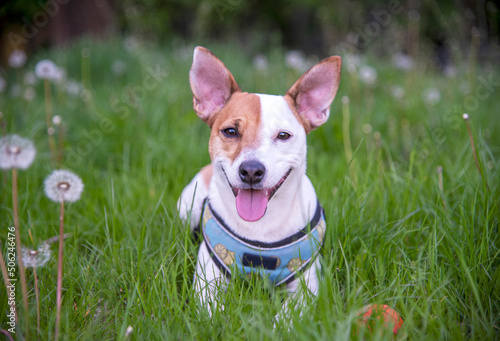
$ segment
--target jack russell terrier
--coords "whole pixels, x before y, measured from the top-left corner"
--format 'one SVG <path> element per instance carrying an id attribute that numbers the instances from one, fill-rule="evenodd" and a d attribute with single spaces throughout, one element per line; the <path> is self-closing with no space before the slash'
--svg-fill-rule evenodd
<path id="1" fill-rule="evenodd" d="M 231 276 L 258 274 L 275 285 L 286 284 L 287 291 L 302 305 L 304 292 L 317 295 L 320 264 L 317 257 L 324 238 L 326 226 L 323 210 L 317 198 L 314 188 L 306 174 L 306 135 L 327 121 L 331 105 L 339 86 L 341 67 L 341 57 L 333 56 L 318 63 L 301 76 L 284 96 L 267 95 L 242 92 L 230 72 L 220 60 L 206 48 L 196 46 L 189 76 L 195 113 L 211 128 L 209 151 L 212 163 L 200 171 L 183 191 L 178 201 L 179 217 L 188 222 L 193 230 L 199 230 L 203 239 L 199 251 L 194 284 L 200 302 L 212 314 L 212 305 L 223 307 L 217 300 L 218 291 L 228 284 Z M 287 311 L 290 302 L 285 302 Z"/>

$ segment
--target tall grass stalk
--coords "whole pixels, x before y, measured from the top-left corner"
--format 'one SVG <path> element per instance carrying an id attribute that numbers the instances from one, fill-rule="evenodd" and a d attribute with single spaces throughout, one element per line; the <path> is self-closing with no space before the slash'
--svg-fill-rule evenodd
<path id="1" fill-rule="evenodd" d="M 487 188 L 489 188 L 486 180 L 483 174 L 478 157 L 476 152 L 476 148 L 471 128 L 469 122 L 469 116 L 467 113 L 463 114 L 463 119 L 465 120 L 471 145 L 472 152 L 476 167 L 481 177 Z"/>
<path id="2" fill-rule="evenodd" d="M 40 306 L 39 287 L 39 283 L 37 274 L 36 269 L 37 268 L 33 267 L 34 280 L 35 290 L 36 305 L 37 317 L 37 337 L 39 337 L 40 329 Z"/>
<path id="3" fill-rule="evenodd" d="M 342 100 L 343 126 L 342 126 L 344 147 L 344 151 L 347 161 L 349 165 L 350 172 L 355 188 L 357 188 L 358 182 L 356 172 L 356 159 L 355 161 L 352 149 L 350 131 L 350 118 L 349 101 L 349 97 L 343 95 Z"/>
<path id="4" fill-rule="evenodd" d="M 64 231 L 64 200 L 61 200 L 60 204 L 59 227 L 59 236 L 58 257 L 57 278 L 56 301 L 56 317 L 55 340 L 57 341 L 59 336 L 60 330 L 61 307 L 62 305 L 62 295 L 63 273 L 63 253 Z"/>
<path id="5" fill-rule="evenodd" d="M 443 176 L 443 168 L 442 166 L 438 166 L 437 168 L 438 178 L 438 184 L 442 202 L 443 206 L 446 211 L 448 211 L 448 205 L 445 199 L 444 189 Z"/>
<path id="6" fill-rule="evenodd" d="M 29 331 L 30 327 L 29 320 L 29 312 L 28 293 L 26 279 L 25 270 L 22 258 L 22 247 L 20 231 L 19 215 L 18 202 L 18 173 L 16 168 L 12 168 L 12 177 L 13 205 L 14 225 L 15 229 L 16 249 L 18 265 L 19 275 L 20 279 L 23 298 L 24 318 L 25 316 L 24 324 L 26 331 L 26 338 L 29 338 Z"/>
<path id="7" fill-rule="evenodd" d="M 33 271 L 34 278 L 35 294 L 36 305 L 37 317 L 37 337 L 39 337 L 40 329 L 40 300 L 39 293 L 38 278 L 36 270 L 36 266 L 34 263 L 32 267 Z M 28 230 L 30 238 L 33 244 L 34 244 L 33 236 L 30 229 Z"/>
<path id="8" fill-rule="evenodd" d="M 52 103 L 52 94 L 50 80 L 45 77 L 44 82 L 45 99 L 46 119 L 47 131 L 51 156 L 51 160 L 54 164 L 57 159 L 56 142 L 54 136 L 55 131 L 53 126 L 52 117 L 53 110 Z"/>

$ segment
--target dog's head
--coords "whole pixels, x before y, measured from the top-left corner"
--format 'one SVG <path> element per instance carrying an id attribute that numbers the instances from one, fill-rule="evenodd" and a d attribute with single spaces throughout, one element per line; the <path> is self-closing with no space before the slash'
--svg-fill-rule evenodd
<path id="1" fill-rule="evenodd" d="M 284 96 L 265 95 L 242 92 L 230 72 L 220 60 L 208 50 L 202 47 L 197 47 L 194 52 L 193 64 L 190 71 L 190 82 L 193 95 L 193 105 L 197 115 L 211 127 L 211 135 L 209 143 L 209 151 L 214 169 L 214 176 L 224 177 L 227 183 L 225 191 L 235 198 L 236 208 L 240 217 L 247 221 L 256 221 L 263 217 L 266 211 L 268 201 L 272 198 L 286 192 L 285 187 L 291 189 L 305 172 L 306 146 L 306 134 L 323 124 L 329 117 L 330 106 L 336 94 L 340 80 L 341 58 L 337 56 L 330 57 L 315 65 L 297 80 Z"/>

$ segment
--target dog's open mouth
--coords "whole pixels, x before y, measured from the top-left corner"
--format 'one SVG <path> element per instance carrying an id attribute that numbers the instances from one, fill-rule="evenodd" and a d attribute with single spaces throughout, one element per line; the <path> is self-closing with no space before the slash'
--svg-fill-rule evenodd
<path id="1" fill-rule="evenodd" d="M 247 189 L 235 188 L 229 181 L 226 174 L 226 178 L 235 196 L 236 206 L 238 214 L 243 220 L 251 222 L 257 221 L 263 217 L 266 211 L 268 202 L 274 195 L 288 177 L 292 170 L 293 169 L 289 169 L 282 178 L 278 181 L 276 185 L 271 188 L 260 189 L 252 188 Z"/>

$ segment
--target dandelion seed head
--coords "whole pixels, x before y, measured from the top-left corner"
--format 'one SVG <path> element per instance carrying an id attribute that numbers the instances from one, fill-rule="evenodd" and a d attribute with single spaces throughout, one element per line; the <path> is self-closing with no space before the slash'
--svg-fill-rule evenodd
<path id="1" fill-rule="evenodd" d="M 469 82 L 465 81 L 464 81 L 460 83 L 459 88 L 462 93 L 463 94 L 467 95 L 468 94 L 471 92 L 471 87 Z"/>
<path id="2" fill-rule="evenodd" d="M 95 321 L 99 319 L 101 315 L 102 311 L 102 307 L 101 306 L 97 306 L 99 307 L 96 307 L 95 312 L 93 316 L 93 320 Z"/>
<path id="3" fill-rule="evenodd" d="M 10 93 L 11 97 L 16 98 L 20 96 L 23 90 L 21 85 L 16 83 L 11 88 Z"/>
<path id="4" fill-rule="evenodd" d="M 51 174 L 47 177 L 44 183 L 44 188 L 46 196 L 50 199 L 55 202 L 73 202 L 79 200 L 84 186 L 82 180 L 75 174 L 69 171 L 65 170 L 56 170 Z"/>
<path id="5" fill-rule="evenodd" d="M 37 78 L 34 72 L 30 71 L 28 71 L 24 76 L 24 77 L 23 81 L 25 85 L 35 85 L 37 82 Z"/>
<path id="6" fill-rule="evenodd" d="M 391 86 L 390 89 L 390 91 L 393 97 L 399 100 L 403 99 L 405 93 L 404 89 L 400 86 Z"/>
<path id="7" fill-rule="evenodd" d="M 396 54 L 392 56 L 392 61 L 395 67 L 398 69 L 406 71 L 410 70 L 414 67 L 415 63 L 413 58 L 410 56 L 405 54 L 399 53 Z"/>
<path id="8" fill-rule="evenodd" d="M 128 52 L 132 52 L 138 49 L 140 46 L 141 45 L 139 41 L 136 37 L 130 36 L 126 38 L 125 38 L 123 43 L 124 47 Z"/>
<path id="9" fill-rule="evenodd" d="M 458 72 L 456 67 L 449 65 L 448 65 L 444 67 L 443 72 L 446 77 L 450 78 L 454 78 L 456 77 Z"/>
<path id="10" fill-rule="evenodd" d="M 347 67 L 347 71 L 352 74 L 356 73 L 360 63 L 360 59 L 359 55 L 353 54 L 348 53 L 345 58 Z"/>
<path id="11" fill-rule="evenodd" d="M 89 58 L 91 55 L 91 49 L 87 47 L 85 47 L 81 50 L 81 54 L 83 58 Z"/>
<path id="12" fill-rule="evenodd" d="M 48 135 L 52 136 L 53 135 L 55 134 L 55 129 L 53 127 L 49 127 L 47 130 Z"/>
<path id="13" fill-rule="evenodd" d="M 368 134 L 372 132 L 372 126 L 369 124 L 367 123 L 363 125 L 362 128 L 363 132 L 366 134 Z"/>
<path id="14" fill-rule="evenodd" d="M 360 68 L 359 73 L 359 77 L 362 82 L 368 85 L 372 85 L 376 82 L 377 78 L 377 73 L 376 69 L 370 66 L 365 65 Z"/>
<path id="15" fill-rule="evenodd" d="M 116 60 L 112 63 L 111 68 L 114 75 L 119 76 L 125 73 L 127 65 L 126 64 L 123 60 Z"/>
<path id="16" fill-rule="evenodd" d="M 5 169 L 9 169 L 13 168 L 20 169 L 25 169 L 29 167 L 35 158 L 36 150 L 33 144 L 30 140 L 21 137 L 17 135 L 8 135 L 0 139 L 0 168 Z"/>
<path id="17" fill-rule="evenodd" d="M 176 60 L 181 61 L 185 61 L 190 59 L 192 55 L 192 50 L 194 49 L 190 46 L 181 46 L 183 47 L 179 47 L 174 50 L 174 56 Z"/>
<path id="18" fill-rule="evenodd" d="M 52 79 L 56 84 L 60 84 L 64 82 L 66 79 L 66 71 L 65 69 L 60 67 L 56 67 L 56 70 L 54 74 Z"/>
<path id="19" fill-rule="evenodd" d="M 31 101 L 36 97 L 36 93 L 34 89 L 31 87 L 27 87 L 24 91 L 23 96 L 27 101 Z"/>
<path id="20" fill-rule="evenodd" d="M 27 56 L 24 50 L 14 49 L 11 53 L 9 57 L 8 63 L 10 67 L 14 68 L 18 68 L 22 67 L 25 63 L 27 59 Z"/>
<path id="21" fill-rule="evenodd" d="M 74 96 L 79 96 L 82 90 L 82 87 L 80 83 L 76 81 L 72 80 L 68 80 L 66 83 L 66 91 L 69 95 Z"/>
<path id="22" fill-rule="evenodd" d="M 88 102 L 92 99 L 92 95 L 91 91 L 87 89 L 83 89 L 81 92 L 81 96 L 80 96 L 83 101 Z"/>
<path id="23" fill-rule="evenodd" d="M 50 245 L 47 243 L 43 243 L 41 247 L 36 250 L 29 249 L 25 248 L 22 248 L 22 259 L 25 267 L 27 268 L 31 267 L 32 268 L 37 268 L 42 267 L 47 264 L 50 259 L 51 255 Z"/>
<path id="24" fill-rule="evenodd" d="M 59 126 L 61 124 L 62 120 L 61 116 L 57 115 L 55 115 L 54 117 L 53 115 L 52 121 L 54 125 Z"/>
<path id="25" fill-rule="evenodd" d="M 438 88 L 429 88 L 422 94 L 425 104 L 430 105 L 428 106 L 433 106 L 439 102 L 440 102 L 441 98 L 441 94 Z"/>
<path id="26" fill-rule="evenodd" d="M 288 67 L 302 72 L 308 69 L 308 64 L 302 52 L 297 50 L 293 50 L 288 52 L 287 52 L 285 56 L 285 63 Z"/>
<path id="27" fill-rule="evenodd" d="M 253 60 L 253 65 L 256 70 L 262 71 L 267 70 L 269 65 L 267 57 L 261 54 L 257 55 L 256 55 Z"/>
<path id="28" fill-rule="evenodd" d="M 419 21 L 421 16 L 419 12 L 415 9 L 411 9 L 408 13 L 408 16 L 410 20 L 415 22 Z"/>
<path id="29" fill-rule="evenodd" d="M 469 119 L 469 115 L 466 113 L 464 113 L 462 117 L 463 117 L 464 120 L 468 120 Z"/>
<path id="30" fill-rule="evenodd" d="M 58 68 L 55 63 L 49 60 L 40 60 L 36 65 L 35 69 L 35 73 L 38 78 L 43 79 L 53 80 L 59 77 L 59 72 Z"/>

